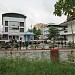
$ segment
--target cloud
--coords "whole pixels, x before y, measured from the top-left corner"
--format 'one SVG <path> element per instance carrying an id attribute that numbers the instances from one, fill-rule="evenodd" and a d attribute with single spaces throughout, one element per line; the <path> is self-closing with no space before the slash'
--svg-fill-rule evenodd
<path id="1" fill-rule="evenodd" d="M 30 27 L 30 26 L 35 24 L 38 23 L 43 22 L 41 23 L 46 23 L 46 24 L 51 22 L 51 23 L 55 22 L 53 23 L 58 23 L 58 24 L 64 21 L 65 21 L 66 17 L 65 16 L 59 17 L 54 16 L 53 13 L 54 9 L 54 5 L 57 0 L 0 0 L 0 21 L 2 18 L 1 17 L 2 13 L 11 12 L 15 12 L 23 14 L 27 16 L 26 23 L 27 27 L 26 25 L 27 29 Z"/>

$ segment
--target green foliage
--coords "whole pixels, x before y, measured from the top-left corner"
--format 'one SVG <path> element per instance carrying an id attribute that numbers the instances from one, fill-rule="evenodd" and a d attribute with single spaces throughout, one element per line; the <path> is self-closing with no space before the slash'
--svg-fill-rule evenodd
<path id="1" fill-rule="evenodd" d="M 75 47 L 75 43 L 74 43 L 70 41 L 69 40 L 68 45 L 71 49 L 72 48 Z"/>
<path id="2" fill-rule="evenodd" d="M 36 29 L 35 26 L 32 30 L 35 35 L 35 39 L 39 37 L 40 34 L 41 36 L 41 30 L 40 29 Z"/>
<path id="3" fill-rule="evenodd" d="M 18 48 L 19 46 L 19 44 L 17 42 L 15 45 L 14 43 L 14 48 Z"/>
<path id="4" fill-rule="evenodd" d="M 75 0 L 58 0 L 58 2 L 55 2 L 57 3 L 53 6 L 55 7 L 54 14 L 58 16 L 62 16 L 62 14 L 67 15 L 67 21 L 69 21 L 73 20 L 73 17 L 75 17 Z M 73 33 L 72 22 L 71 24 L 71 29 L 72 33 L 73 45 L 74 47 L 74 38 Z"/>
<path id="5" fill-rule="evenodd" d="M 36 29 L 35 26 L 32 31 L 33 31 L 33 32 L 36 36 L 41 35 L 41 30 L 40 29 Z"/>
<path id="6" fill-rule="evenodd" d="M 42 61 L 30 61 L 25 59 L 21 59 L 17 58 L 18 59 L 1 59 L 0 62 L 0 75 L 75 75 L 75 71 L 74 66 L 68 64 L 64 64 L 57 62 Z"/>
<path id="7" fill-rule="evenodd" d="M 75 0 L 58 0 L 58 2 L 55 2 L 57 3 L 53 6 L 55 7 L 54 14 L 58 16 L 61 16 L 63 14 L 68 16 L 75 15 Z"/>
<path id="8" fill-rule="evenodd" d="M 48 31 L 49 33 L 49 37 L 48 35 L 49 39 L 54 38 L 56 38 L 58 36 L 59 32 L 59 30 L 55 27 L 50 27 Z"/>
<path id="9" fill-rule="evenodd" d="M 41 30 L 40 29 L 36 29 L 35 27 L 32 29 L 28 29 L 29 32 L 32 32 L 36 35 L 34 37 L 35 39 L 39 37 L 40 34 L 41 36 Z"/>

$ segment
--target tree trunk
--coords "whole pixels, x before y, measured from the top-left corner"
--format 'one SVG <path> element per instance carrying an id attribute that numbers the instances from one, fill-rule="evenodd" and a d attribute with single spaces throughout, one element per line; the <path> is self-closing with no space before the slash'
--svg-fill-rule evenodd
<path id="1" fill-rule="evenodd" d="M 73 31 L 72 22 L 71 20 L 71 26 L 72 36 L 73 48 L 74 46 L 74 36 Z"/>

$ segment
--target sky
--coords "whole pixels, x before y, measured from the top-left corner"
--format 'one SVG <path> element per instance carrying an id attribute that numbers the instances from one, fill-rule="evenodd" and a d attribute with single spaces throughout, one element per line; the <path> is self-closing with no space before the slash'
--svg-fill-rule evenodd
<path id="1" fill-rule="evenodd" d="M 65 21 L 66 20 L 66 16 L 64 16 L 64 15 L 60 17 L 53 15 L 54 8 L 54 4 L 57 3 L 55 2 L 59 0 L 0 0 L 0 32 L 2 29 L 2 14 L 5 13 L 10 13 L 11 12 L 23 14 L 26 16 L 27 16 L 26 21 L 26 29 L 30 28 L 31 26 L 32 24 L 32 26 L 38 23 L 42 23 L 46 24 L 51 23 L 59 24 Z"/>

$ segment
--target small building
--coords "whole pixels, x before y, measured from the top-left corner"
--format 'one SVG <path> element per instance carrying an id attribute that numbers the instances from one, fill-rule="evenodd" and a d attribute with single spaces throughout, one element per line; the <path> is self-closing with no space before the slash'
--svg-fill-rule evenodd
<path id="1" fill-rule="evenodd" d="M 2 39 L 6 42 L 8 42 L 12 39 L 16 39 L 14 40 L 20 41 L 20 38 L 22 38 L 22 42 L 24 42 L 24 34 L 26 31 L 26 16 L 22 14 L 16 13 L 4 13 L 3 15 L 2 13 L 2 18 L 3 32 L 3 36 Z"/>
<path id="2" fill-rule="evenodd" d="M 34 40 L 34 35 L 36 35 L 32 32 L 26 32 L 24 35 L 24 40 L 28 42 L 32 40 Z"/>

